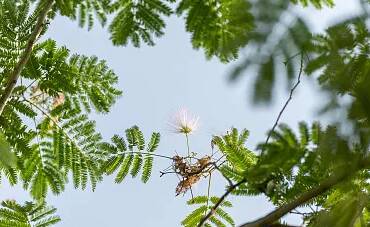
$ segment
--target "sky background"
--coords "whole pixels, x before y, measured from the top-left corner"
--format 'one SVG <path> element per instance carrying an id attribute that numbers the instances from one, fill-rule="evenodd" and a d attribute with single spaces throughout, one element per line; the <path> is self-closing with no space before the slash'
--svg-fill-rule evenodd
<path id="1" fill-rule="evenodd" d="M 92 115 L 97 122 L 97 128 L 107 140 L 114 134 L 124 134 L 124 130 L 137 124 L 148 138 L 153 130 L 160 132 L 162 137 L 157 153 L 170 156 L 175 155 L 175 151 L 185 155 L 185 137 L 172 133 L 168 125 L 174 113 L 181 107 L 185 107 L 200 118 L 200 129 L 190 137 L 190 146 L 193 151 L 204 154 L 211 154 L 210 143 L 212 135 L 225 133 L 232 126 L 242 129 L 246 128 L 251 132 L 247 146 L 253 150 L 256 144 L 265 140 L 267 131 L 273 124 L 288 95 L 281 84 L 275 91 L 275 102 L 269 108 L 252 106 L 249 102 L 253 75 L 246 75 L 235 84 L 228 83 L 227 76 L 235 63 L 223 64 L 216 60 L 206 60 L 202 51 L 192 49 L 189 34 L 185 32 L 183 19 L 175 17 L 168 18 L 166 34 L 156 42 L 156 47 L 144 46 L 138 49 L 130 46 L 124 47 L 114 47 L 109 40 L 109 35 L 105 29 L 97 25 L 89 32 L 78 27 L 77 23 L 58 16 L 51 24 L 46 36 L 55 39 L 59 45 L 66 45 L 71 52 L 87 55 L 95 55 L 106 61 L 119 77 L 119 88 L 123 90 L 123 95 L 107 115 Z M 169 166 L 168 160 L 155 159 L 153 173 L 149 182 L 145 185 L 138 179 L 126 178 L 122 184 L 114 184 L 114 177 L 106 177 L 104 181 L 98 185 L 96 192 L 75 190 L 71 184 L 67 186 L 65 192 L 58 196 L 49 196 L 48 203 L 56 207 L 63 221 L 56 226 L 77 227 L 113 227 L 118 226 L 141 227 L 169 227 L 180 226 L 180 222 L 193 208 L 186 205 L 189 195 L 175 197 L 175 188 L 178 182 L 175 176 L 169 175 L 159 178 L 159 171 Z M 310 122 L 319 119 L 315 112 L 322 97 L 312 81 L 303 80 L 281 120 L 295 128 L 300 120 Z M 299 10 L 310 18 L 310 23 L 316 32 L 320 32 L 336 20 L 356 13 L 360 8 L 355 0 L 337 0 L 335 9 L 316 10 L 311 8 Z M 229 197 L 235 207 L 228 210 L 237 224 L 253 220 L 272 210 L 273 206 L 262 196 L 256 197 Z M 4 182 L 1 190 L 0 199 L 15 199 L 19 201 L 30 200 L 28 193 L 23 191 L 20 185 L 12 188 Z M 210 194 L 220 196 L 224 191 L 225 182 L 220 178 L 215 178 Z M 206 182 L 201 182 L 194 190 L 194 195 L 206 195 Z M 300 224 L 299 217 L 290 216 L 285 219 L 294 224 Z"/>

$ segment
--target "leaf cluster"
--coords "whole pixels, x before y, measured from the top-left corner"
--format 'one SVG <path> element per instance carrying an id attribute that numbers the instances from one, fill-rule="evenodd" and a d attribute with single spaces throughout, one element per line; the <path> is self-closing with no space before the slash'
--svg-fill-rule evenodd
<path id="1" fill-rule="evenodd" d="M 275 205 L 280 206 L 291 201 L 304 192 L 316 186 L 331 176 L 347 173 L 353 173 L 354 177 L 348 179 L 337 187 L 326 192 L 301 206 L 313 205 L 317 207 L 326 207 L 325 212 L 336 212 L 333 207 L 341 207 L 340 202 L 328 205 L 330 198 L 339 193 L 342 197 L 357 198 L 350 196 L 355 184 L 359 192 L 367 185 L 365 172 L 355 173 L 360 162 L 367 157 L 367 151 L 359 144 L 355 144 L 339 133 L 336 127 L 330 125 L 323 129 L 317 122 L 309 126 L 305 122 L 300 122 L 297 134 L 286 125 L 282 124 L 272 133 L 270 142 L 260 144 L 257 148 L 261 153 L 257 155 L 245 148 L 244 143 L 248 133 L 245 129 L 240 133 L 234 128 L 224 136 L 217 136 L 212 140 L 215 145 L 225 155 L 227 162 L 220 167 L 221 173 L 235 184 L 239 182 L 246 181 L 230 193 L 237 195 L 251 196 L 261 194 L 266 195 Z M 305 222 L 312 224 L 317 222 L 321 223 L 321 216 L 330 217 L 314 211 L 305 215 Z M 363 200 L 354 200 L 354 207 Z M 339 219 L 334 223 L 341 223 Z M 360 214 L 364 211 L 361 207 Z"/>
<path id="2" fill-rule="evenodd" d="M 160 133 L 153 133 L 147 145 L 146 146 L 143 134 L 136 125 L 135 126 L 126 130 L 126 141 L 121 136 L 115 135 L 112 139 L 113 144 L 109 144 L 105 143 L 101 146 L 106 147 L 109 149 L 110 156 L 108 160 L 103 164 L 102 170 L 109 175 L 114 173 L 117 169 L 118 171 L 114 181 L 120 184 L 129 173 L 132 177 L 136 177 L 142 170 L 142 174 L 141 178 L 142 182 L 146 183 L 149 179 L 152 172 L 153 159 L 153 155 L 158 146 L 160 139 Z"/>
<path id="3" fill-rule="evenodd" d="M 192 33 L 192 43 L 195 48 L 204 48 L 207 57 L 217 56 L 222 61 L 228 61 L 232 59 L 236 59 L 238 55 L 238 50 L 242 47 L 246 45 L 250 38 L 250 33 L 254 27 L 253 24 L 253 16 L 249 13 L 251 5 L 248 1 L 240 0 L 204 0 L 206 1 L 198 0 L 184 0 L 180 2 L 176 12 L 180 15 L 186 13 L 186 30 Z"/>
<path id="4" fill-rule="evenodd" d="M 0 118 L 0 151 L 2 155 L 0 159 L 0 175 L 5 176 L 12 185 L 20 183 L 38 203 L 44 201 L 49 192 L 60 194 L 64 189 L 70 178 L 75 188 L 85 189 L 89 187 L 93 190 L 107 172 L 107 168 L 113 168 L 109 161 L 115 160 L 117 166 L 122 166 L 117 179 L 122 182 L 124 171 L 129 169 L 132 164 L 131 173 L 135 177 L 142 168 L 142 181 L 147 182 L 151 174 L 153 159 L 152 155 L 159 144 L 159 133 L 153 133 L 152 137 L 146 148 L 147 154 L 133 155 L 135 146 L 141 152 L 145 147 L 144 135 L 136 125 L 126 131 L 128 150 L 118 146 L 119 136 L 115 136 L 112 143 L 104 142 L 101 135 L 97 132 L 94 121 L 89 118 L 90 112 L 101 113 L 107 113 L 122 93 L 117 87 L 118 78 L 112 69 L 108 67 L 106 62 L 95 57 L 73 54 L 65 47 L 59 47 L 55 41 L 49 39 L 36 43 L 33 47 L 31 54 L 24 68 L 20 73 L 21 80 L 14 89 Z M 3 88 L 7 81 L 9 72 L 13 69 L 18 60 L 19 54 L 23 51 L 37 20 L 38 13 L 45 2 L 39 2 L 33 13 L 28 13 L 33 5 L 28 1 L 21 1 L 1 0 L 0 5 L 0 17 L 3 22 L 0 26 L 0 82 Z M 66 1 L 55 1 L 54 10 L 59 10 L 67 15 L 71 12 L 68 7 L 86 4 L 81 1 L 75 1 L 70 4 Z M 118 149 L 122 153 L 117 153 L 112 147 Z M 124 156 L 131 157 L 124 160 Z M 53 15 L 51 11 L 49 19 Z"/>
<path id="5" fill-rule="evenodd" d="M 294 13 L 295 9 L 291 4 L 289 0 L 280 0 L 274 1 L 262 0 L 252 2 L 252 8 L 251 12 L 254 17 L 255 25 L 255 29 L 251 32 L 249 44 L 243 51 L 247 54 L 239 60 L 239 62 L 230 73 L 229 78 L 232 82 L 237 81 L 247 71 L 251 71 L 255 72 L 256 76 L 253 87 L 252 101 L 256 104 L 269 103 L 272 99 L 273 90 L 278 73 L 282 73 L 286 75 L 287 87 L 290 87 L 294 78 L 298 75 L 299 63 L 299 59 L 295 56 L 299 56 L 304 51 L 311 34 L 310 28 L 304 18 Z"/>
<path id="6" fill-rule="evenodd" d="M 13 226 L 21 227 L 44 227 L 51 226 L 59 222 L 60 222 L 60 217 L 55 215 L 56 209 L 52 207 L 48 207 L 45 203 L 39 203 L 27 202 L 23 205 L 18 204 L 13 200 L 6 200 L 1 202 L 0 215 L 0 227 L 15 227 Z"/>
<path id="7" fill-rule="evenodd" d="M 186 25 L 186 30 L 192 34 L 192 41 L 194 49 L 203 48 L 208 58 L 215 56 L 225 63 L 236 58 L 240 48 L 246 45 L 249 39 L 249 34 L 253 27 L 253 18 L 249 11 L 250 7 L 249 1 L 239 0 L 211 0 L 203 1 L 183 0 L 179 2 L 177 7 L 173 6 L 174 0 L 102 0 L 89 0 L 85 1 L 77 0 L 57 0 L 53 12 L 57 12 L 72 19 L 78 19 L 80 27 L 87 25 L 90 30 L 94 23 L 94 18 L 97 18 L 103 26 L 107 23 L 109 17 L 113 18 L 109 23 L 109 31 L 111 35 L 111 39 L 114 45 L 125 45 L 131 42 L 135 47 L 139 47 L 143 43 L 150 45 L 154 45 L 154 38 L 162 36 L 166 25 L 165 18 L 170 16 L 176 12 L 178 16 L 185 15 Z"/>
<path id="8" fill-rule="evenodd" d="M 193 211 L 180 223 L 186 227 L 193 227 L 197 226 L 200 221 L 204 216 L 207 212 L 207 210 L 213 209 L 213 206 L 218 202 L 220 198 L 212 196 L 213 197 L 202 196 L 198 196 L 191 199 L 186 203 L 189 205 L 195 205 L 200 206 Z M 215 214 L 203 225 L 209 227 L 213 226 L 222 227 L 231 226 L 235 226 L 234 220 L 232 218 L 223 208 L 227 208 L 232 207 L 232 204 L 228 201 L 223 201 L 220 206 L 220 207 L 215 210 Z"/>
<path id="9" fill-rule="evenodd" d="M 369 103 L 370 98 L 368 90 L 369 84 L 369 72 L 370 60 L 368 55 L 370 48 L 369 35 L 369 31 L 364 21 L 359 19 L 347 21 L 332 27 L 327 30 L 326 34 L 315 36 L 311 44 L 310 49 L 314 54 L 314 58 L 307 64 L 306 71 L 309 73 L 319 72 L 318 80 L 321 85 L 332 97 L 323 110 L 325 112 L 342 108 L 347 112 L 347 117 L 354 125 L 364 145 L 368 143 L 368 135 L 365 129 L 369 127 L 370 108 Z M 350 103 L 344 107 L 340 100 L 344 97 L 350 97 Z"/>
<path id="10" fill-rule="evenodd" d="M 225 155 L 227 162 L 219 167 L 222 175 L 227 179 L 237 182 L 242 181 L 246 172 L 255 165 L 257 160 L 257 156 L 253 152 L 246 148 L 245 143 L 249 135 L 249 131 L 245 130 L 245 129 L 240 132 L 235 128 L 231 128 L 229 132 L 222 136 L 213 136 L 212 143 Z M 235 191 L 234 189 L 232 193 L 237 194 L 242 194 L 247 192 L 253 194 L 257 192 L 252 192 L 244 187 L 244 185 L 240 185 Z"/>

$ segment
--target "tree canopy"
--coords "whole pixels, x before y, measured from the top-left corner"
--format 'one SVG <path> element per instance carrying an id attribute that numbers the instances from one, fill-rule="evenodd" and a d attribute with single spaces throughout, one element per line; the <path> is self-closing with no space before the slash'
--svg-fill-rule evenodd
<path id="1" fill-rule="evenodd" d="M 61 220 L 55 213 L 56 209 L 47 204 L 49 194 L 61 195 L 69 181 L 77 188 L 95 190 L 107 175 L 114 175 L 115 183 L 123 183 L 126 176 L 139 177 L 144 184 L 150 180 L 153 164 L 156 158 L 167 159 L 171 167 L 161 171 L 161 175 L 174 174 L 179 177 L 176 194 L 192 194 L 187 204 L 195 209 L 180 222 L 185 227 L 220 226 L 290 226 L 280 219 L 291 212 L 301 215 L 304 226 L 370 226 L 369 176 L 370 162 L 369 150 L 370 126 L 370 62 L 369 1 L 361 0 L 362 12 L 330 26 L 324 33 L 314 34 L 305 18 L 295 13 L 293 5 L 317 8 L 336 6 L 333 0 L 107 0 L 0 0 L 0 175 L 12 185 L 21 184 L 34 200 L 21 204 L 11 200 L 2 201 L 0 211 L 0 227 L 27 226 L 51 226 Z M 254 149 L 246 146 L 249 130 L 232 127 L 223 134 L 210 137 L 212 155 L 201 156 L 191 151 L 188 136 L 196 129 L 198 120 L 185 110 L 180 111 L 173 124 L 176 132 L 183 135 L 187 143 L 187 154 L 170 157 L 161 154 L 158 148 L 161 136 L 157 131 L 146 137 L 137 125 L 127 128 L 124 135 L 115 135 L 107 142 L 97 130 L 90 113 L 108 113 L 122 93 L 118 86 L 118 77 L 104 60 L 75 53 L 51 39 L 41 40 L 55 16 L 63 16 L 77 21 L 78 25 L 90 29 L 97 23 L 107 28 L 113 46 L 132 46 L 155 45 L 156 39 L 164 35 L 165 21 L 174 14 L 185 19 L 185 30 L 190 33 L 192 46 L 203 51 L 208 60 L 214 57 L 225 63 L 238 59 L 239 63 L 230 74 L 230 80 L 235 81 L 251 68 L 255 69 L 254 95 L 252 99 L 255 104 L 270 104 L 277 73 L 285 75 L 290 93 L 266 138 Z M 339 121 L 326 125 L 318 121 L 311 124 L 302 121 L 295 128 L 279 121 L 304 76 L 318 81 L 321 89 L 332 97 L 322 108 L 322 114 L 329 114 L 334 111 L 343 111 L 347 114 Z M 235 223 L 228 211 L 233 208 L 228 196 L 251 196 L 264 195 L 276 206 L 275 210 L 248 223 Z M 207 180 L 209 189 L 214 183 L 211 178 L 214 173 L 224 178 L 225 193 L 221 195 L 211 195 L 209 190 L 205 195 L 194 195 L 191 188 L 200 181 Z M 292 21 L 286 22 L 284 15 L 290 15 Z M 344 104 L 344 97 L 351 101 Z M 239 58 L 241 52 L 247 53 Z"/>

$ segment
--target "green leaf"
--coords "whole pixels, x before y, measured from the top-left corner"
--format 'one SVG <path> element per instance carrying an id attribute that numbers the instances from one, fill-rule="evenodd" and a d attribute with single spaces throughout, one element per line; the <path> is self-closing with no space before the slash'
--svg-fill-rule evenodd
<path id="1" fill-rule="evenodd" d="M 206 215 L 206 211 L 208 211 L 213 208 L 213 206 L 221 199 L 214 196 L 210 197 L 206 196 L 197 196 L 187 201 L 187 205 L 198 205 L 200 206 L 190 213 L 181 223 L 184 226 L 189 227 L 193 227 L 197 226 L 201 219 Z M 221 204 L 216 210 L 214 214 L 203 224 L 206 226 L 211 226 L 210 222 L 218 226 L 226 226 L 219 218 L 224 220 L 232 226 L 235 226 L 234 222 L 230 215 L 221 208 L 224 207 L 230 207 L 232 206 L 230 202 L 225 200 Z"/>
<path id="2" fill-rule="evenodd" d="M 250 2 L 243 0 L 218 0 L 214 1 L 210 0 L 182 0 L 177 9 L 177 13 L 181 15 L 185 14 L 186 24 L 186 30 L 192 34 L 192 42 L 194 49 L 203 48 L 208 59 L 216 55 L 223 63 L 237 58 L 239 49 L 247 44 L 250 38 L 250 33 L 254 26 L 253 23 L 253 18 L 250 12 Z"/>
<path id="3" fill-rule="evenodd" d="M 311 32 L 305 17 L 296 14 L 296 8 L 291 6 L 288 0 L 259 0 L 257 1 L 251 1 L 251 12 L 254 16 L 255 28 L 251 34 L 248 46 L 240 52 L 245 53 L 231 71 L 229 78 L 231 82 L 237 82 L 242 76 L 246 76 L 257 71 L 257 75 L 253 84 L 252 101 L 256 104 L 269 104 L 272 100 L 273 96 L 271 94 L 274 89 L 276 81 L 275 78 L 286 77 L 286 89 L 290 90 L 293 82 L 299 73 L 301 53 L 304 53 L 304 58 L 311 56 L 305 52 L 308 44 L 311 38 Z M 288 23 L 286 15 L 290 15 Z"/>
<path id="4" fill-rule="evenodd" d="M 326 209 L 319 212 L 318 216 L 314 219 L 314 223 L 310 226 L 316 227 L 325 226 L 353 226 L 361 214 L 369 199 L 367 195 L 359 193 L 361 194 L 353 195 L 349 196 L 347 195 L 335 204 L 329 209 Z"/>
<path id="5" fill-rule="evenodd" d="M 135 1 L 131 0 L 124 0 L 122 1 L 115 1 L 111 7 L 111 11 L 116 13 L 109 27 L 109 30 L 111 34 L 111 39 L 114 45 L 127 45 L 130 40 L 135 47 L 139 47 L 143 42 L 149 45 L 154 45 L 153 37 L 159 37 L 164 34 L 163 30 L 165 26 L 164 17 L 173 14 L 171 9 L 165 2 L 158 0 Z"/>
<path id="6" fill-rule="evenodd" d="M 115 182 L 117 183 L 121 183 L 124 179 L 128 173 L 132 164 L 133 155 L 132 154 L 128 154 L 124 159 L 123 164 L 122 162 L 121 168 L 117 174 L 116 179 L 115 177 Z"/>
<path id="7" fill-rule="evenodd" d="M 6 167 L 15 167 L 16 165 L 17 159 L 16 155 L 12 152 L 10 144 L 7 141 L 4 135 L 5 134 L 0 133 L 0 159 L 1 165 L 5 166 Z"/>
<path id="8" fill-rule="evenodd" d="M 61 221 L 59 216 L 55 215 L 56 209 L 52 207 L 47 206 L 45 202 L 35 203 L 31 202 L 27 202 L 23 205 L 18 204 L 13 200 L 6 200 L 1 203 L 2 208 L 0 210 L 0 226 L 4 227 L 8 227 L 12 226 L 17 227 L 46 227 L 51 226 Z"/>
<path id="9" fill-rule="evenodd" d="M 335 6 L 334 5 L 334 1 L 332 0 L 291 0 L 294 4 L 298 4 L 299 3 L 306 7 L 310 4 L 311 4 L 315 7 L 319 9 L 320 9 L 325 5 L 331 7 Z"/>

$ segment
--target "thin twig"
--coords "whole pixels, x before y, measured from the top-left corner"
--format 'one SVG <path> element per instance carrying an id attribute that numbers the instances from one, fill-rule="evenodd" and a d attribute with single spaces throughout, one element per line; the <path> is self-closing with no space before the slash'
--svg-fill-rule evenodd
<path id="1" fill-rule="evenodd" d="M 204 216 L 201 220 L 198 225 L 198 227 L 202 227 L 205 223 L 214 213 L 217 209 L 222 203 L 229 194 L 239 186 L 247 181 L 245 179 L 235 184 L 230 187 L 229 188 L 222 196 L 218 201 L 211 209 L 206 216 Z"/>
<path id="2" fill-rule="evenodd" d="M 192 190 L 192 186 L 190 186 L 191 198 L 194 199 L 193 191 Z M 184 192 L 184 194 L 185 194 L 185 193 Z"/>
<path id="3" fill-rule="evenodd" d="M 265 142 L 265 145 L 268 144 L 269 140 L 271 136 L 278 124 L 282 115 L 290 102 L 292 100 L 293 94 L 296 89 L 300 83 L 301 81 L 301 76 L 303 72 L 303 52 L 301 52 L 300 66 L 299 75 L 298 73 L 297 81 L 290 91 L 290 92 L 289 96 L 280 112 L 279 113 L 277 119 L 276 119 L 272 128 L 269 132 Z M 262 150 L 261 155 L 262 156 L 264 150 Z"/>
<path id="4" fill-rule="evenodd" d="M 26 47 L 14 69 L 10 74 L 10 75 L 3 93 L 0 98 L 0 117 L 17 83 L 19 77 L 22 71 L 26 65 L 31 55 L 33 47 L 35 44 L 37 39 L 41 33 L 43 29 L 48 12 L 50 11 L 54 2 L 53 0 L 48 0 L 45 4 L 44 8 L 40 11 L 40 15 L 38 17 L 34 30 L 31 34 L 29 39 L 28 39 Z"/>
<path id="5" fill-rule="evenodd" d="M 32 106 L 36 108 L 39 111 L 52 122 L 53 122 L 56 127 L 66 136 L 68 140 L 72 142 L 80 151 L 82 151 L 84 150 L 80 148 L 77 142 L 77 141 L 69 136 L 59 124 L 48 112 L 41 107 L 40 107 L 24 97 L 23 96 L 23 100 L 28 103 Z"/>
<path id="6" fill-rule="evenodd" d="M 303 53 L 301 51 L 287 58 L 284 62 L 284 63 L 286 66 L 288 62 L 292 59 L 301 54 Z"/>
<path id="7" fill-rule="evenodd" d="M 160 177 L 162 177 L 164 175 L 169 174 L 173 174 L 171 173 L 176 174 L 178 173 L 175 171 L 165 171 L 167 172 L 163 171 L 160 171 Z"/>
<path id="8" fill-rule="evenodd" d="M 168 156 L 156 154 L 147 152 L 133 151 L 129 151 L 127 152 L 123 152 L 111 154 L 111 156 L 121 155 L 130 154 L 142 154 L 149 155 L 157 157 L 165 158 L 168 159 L 173 160 L 173 158 Z"/>
<path id="9" fill-rule="evenodd" d="M 315 208 L 314 210 L 311 205 L 307 206 L 310 208 L 313 213 L 317 212 L 317 208 L 315 212 Z M 317 206 L 316 205 L 316 207 L 317 207 Z"/>
<path id="10" fill-rule="evenodd" d="M 207 190 L 207 197 L 206 210 L 204 211 L 204 215 L 208 214 L 207 213 L 208 208 L 209 204 L 210 193 L 211 183 L 212 177 L 212 173 L 209 173 L 208 187 Z"/>
<path id="11" fill-rule="evenodd" d="M 214 169 L 212 170 L 211 168 L 210 172 L 211 172 L 215 169 L 219 171 L 222 176 L 226 179 L 229 184 L 230 187 L 231 185 L 232 187 L 233 183 L 228 177 L 224 175 L 219 167 L 220 166 L 225 162 L 223 162 L 218 166 L 217 164 L 213 162 L 212 164 Z"/>
<path id="12" fill-rule="evenodd" d="M 46 117 L 52 121 L 59 129 L 63 130 L 63 128 L 59 125 L 57 121 L 55 121 L 53 117 L 48 113 L 47 112 L 47 111 L 37 105 L 23 96 L 23 101 L 27 102 L 28 103 L 32 106 L 36 108 L 38 110 Z"/>
<path id="13" fill-rule="evenodd" d="M 267 144 L 270 138 L 272 133 L 275 129 L 282 115 L 292 98 L 294 92 L 300 83 L 301 79 L 301 76 L 303 72 L 303 52 L 301 52 L 300 67 L 300 68 L 296 84 L 291 89 L 289 97 L 285 103 L 276 120 L 266 139 L 265 144 Z M 231 184 L 229 188 L 219 200 L 218 202 L 207 215 L 203 218 L 202 219 L 198 225 L 198 227 L 201 227 L 213 214 L 218 207 L 227 196 L 234 190 L 239 186 L 246 182 L 246 179 L 244 179 L 235 184 Z M 226 178 L 229 182 L 229 184 L 232 180 Z M 263 149 L 261 154 L 262 156 L 263 151 Z M 297 56 L 296 54 L 294 57 Z"/>
<path id="14" fill-rule="evenodd" d="M 296 209 L 294 209 L 288 213 L 299 215 L 302 215 L 303 216 L 311 214 L 312 213 L 301 212 Z"/>

